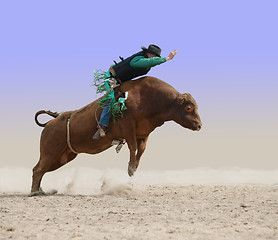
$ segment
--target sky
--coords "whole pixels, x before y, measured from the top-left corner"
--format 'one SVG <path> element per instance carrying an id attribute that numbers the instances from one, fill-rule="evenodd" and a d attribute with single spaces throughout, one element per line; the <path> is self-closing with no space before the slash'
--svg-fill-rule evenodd
<path id="1" fill-rule="evenodd" d="M 196 168 L 200 167 L 223 168 L 278 169 L 278 155 L 277 151 L 278 135 L 278 49 L 277 12 L 278 2 L 273 0 L 261 1 L 256 0 L 198 1 L 177 0 L 167 1 L 92 1 L 28 1 L 0 1 L 0 27 L 1 31 L 0 46 L 0 109 L 1 113 L 0 132 L 0 146 L 1 150 L 0 167 L 13 166 L 32 168 L 37 162 L 39 157 L 39 142 L 42 129 L 34 123 L 34 114 L 41 109 L 50 110 L 59 112 L 78 109 L 98 98 L 92 85 L 93 70 L 98 69 L 106 70 L 120 56 L 127 57 L 139 51 L 141 46 L 156 44 L 162 48 L 162 56 L 167 56 L 174 49 L 178 50 L 178 55 L 172 60 L 154 68 L 148 74 L 169 83 L 181 93 L 190 92 L 197 102 L 203 125 L 201 132 L 193 132 L 172 122 L 166 123 L 151 134 L 146 151 L 142 158 L 139 169 L 163 170 Z M 97 155 L 82 154 L 68 166 L 91 167 L 101 169 L 119 168 L 126 169 L 129 159 L 128 149 L 126 145 L 120 154 L 116 154 L 114 148 Z"/>

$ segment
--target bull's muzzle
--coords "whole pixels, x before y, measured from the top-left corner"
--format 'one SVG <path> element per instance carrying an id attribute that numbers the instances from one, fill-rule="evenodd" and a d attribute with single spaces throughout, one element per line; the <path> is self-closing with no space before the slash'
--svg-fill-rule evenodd
<path id="1" fill-rule="evenodd" d="M 202 123 L 198 121 L 194 121 L 193 124 L 193 129 L 191 130 L 200 131 L 202 127 Z"/>

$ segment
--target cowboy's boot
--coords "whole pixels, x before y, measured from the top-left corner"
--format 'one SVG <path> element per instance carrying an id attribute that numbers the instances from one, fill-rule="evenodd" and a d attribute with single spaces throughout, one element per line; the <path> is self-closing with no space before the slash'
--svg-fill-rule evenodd
<path id="1" fill-rule="evenodd" d="M 96 133 L 94 134 L 93 139 L 94 140 L 99 140 L 106 135 L 106 127 L 101 125 L 100 124 L 100 128 L 99 126 L 98 129 Z"/>

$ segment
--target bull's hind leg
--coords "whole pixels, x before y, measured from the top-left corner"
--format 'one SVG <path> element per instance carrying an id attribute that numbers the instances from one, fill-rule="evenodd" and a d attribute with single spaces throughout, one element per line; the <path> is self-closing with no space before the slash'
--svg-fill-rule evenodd
<path id="1" fill-rule="evenodd" d="M 44 195 L 44 193 L 40 187 L 41 180 L 45 172 L 40 166 L 41 161 L 41 157 L 39 161 L 33 169 L 32 183 L 31 192 L 31 196 L 40 195 Z"/>
<path id="2" fill-rule="evenodd" d="M 35 167 L 33 169 L 32 185 L 31 190 L 31 196 L 41 195 L 45 195 L 45 194 L 40 187 L 41 181 L 44 174 L 48 172 L 53 171 L 59 168 L 74 159 L 77 155 L 73 153 L 66 150 L 60 156 L 55 158 L 51 158 L 50 156 L 41 156 L 39 161 Z"/>

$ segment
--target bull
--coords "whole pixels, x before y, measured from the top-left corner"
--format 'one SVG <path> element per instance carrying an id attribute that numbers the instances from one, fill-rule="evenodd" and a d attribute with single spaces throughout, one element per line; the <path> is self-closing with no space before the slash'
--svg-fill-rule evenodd
<path id="1" fill-rule="evenodd" d="M 164 124 L 164 122 L 172 120 L 184 127 L 195 131 L 199 131 L 202 125 L 198 111 L 197 103 L 189 93 L 181 94 L 174 88 L 163 81 L 153 77 L 149 76 L 126 82 L 121 85 L 121 90 L 128 93 L 128 97 L 126 101 L 127 110 L 124 111 L 124 116 L 116 121 L 111 121 L 106 136 L 99 140 L 93 140 L 93 136 L 97 128 L 97 120 L 100 117 L 101 111 L 97 100 L 75 111 L 68 111 L 60 114 L 42 110 L 36 113 L 35 120 L 38 125 L 44 128 L 41 135 L 40 144 L 40 157 L 38 162 L 33 169 L 31 195 L 37 195 L 44 194 L 40 186 L 43 175 L 48 172 L 53 171 L 73 160 L 79 153 L 96 154 L 101 152 L 111 147 L 111 142 L 114 140 L 126 141 L 130 152 L 130 158 L 128 166 L 128 175 L 132 176 L 138 167 L 140 159 L 145 150 L 148 137 L 154 129 Z M 55 118 L 43 124 L 38 121 L 38 115 L 46 113 Z"/>

